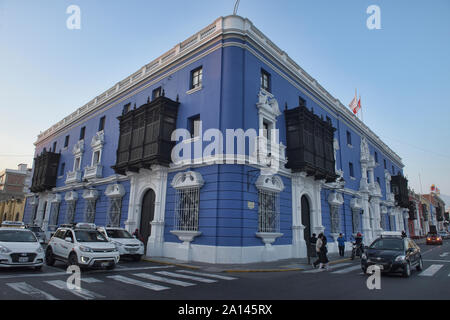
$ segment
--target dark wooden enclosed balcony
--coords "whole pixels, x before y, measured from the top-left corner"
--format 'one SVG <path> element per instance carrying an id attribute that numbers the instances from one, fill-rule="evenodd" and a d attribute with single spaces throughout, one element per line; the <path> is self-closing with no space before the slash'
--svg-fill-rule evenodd
<path id="1" fill-rule="evenodd" d="M 409 208 L 408 184 L 408 180 L 400 174 L 396 175 L 398 176 L 392 176 L 391 183 L 392 190 L 395 196 L 395 200 L 397 203 L 397 205 L 403 208 Z"/>
<path id="2" fill-rule="evenodd" d="M 152 101 L 126 113 L 118 117 L 120 124 L 120 131 L 118 147 L 117 151 L 116 164 L 112 167 L 117 174 L 125 174 L 127 171 L 138 172 L 140 168 L 149 168 L 155 164 L 168 166 L 171 162 L 171 151 L 175 144 L 171 139 L 172 132 L 176 129 L 176 122 L 179 103 L 165 97 L 161 96 Z"/>
<path id="3" fill-rule="evenodd" d="M 32 179 L 32 184 L 30 188 L 31 192 L 42 192 L 48 190 L 50 190 L 56 186 L 57 174 L 58 167 L 60 158 L 60 154 L 51 152 L 45 151 L 35 158 L 34 159 L 34 171 Z"/>
<path id="4" fill-rule="evenodd" d="M 334 132 L 336 129 L 332 126 L 331 121 L 325 121 L 306 108 L 303 104 L 298 107 L 290 110 L 285 110 L 287 146 L 286 152 L 288 160 L 287 166 L 294 172 L 304 172 L 318 180 L 325 179 L 328 183 L 336 180 L 337 176 L 335 170 L 334 147 Z"/>
<path id="5" fill-rule="evenodd" d="M 417 212 L 415 203 L 412 201 L 410 201 L 409 204 L 409 219 L 412 220 L 416 220 L 417 218 Z"/>

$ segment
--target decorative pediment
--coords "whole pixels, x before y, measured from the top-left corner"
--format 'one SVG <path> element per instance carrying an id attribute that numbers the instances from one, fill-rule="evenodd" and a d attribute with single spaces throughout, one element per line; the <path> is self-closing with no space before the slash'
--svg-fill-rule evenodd
<path id="1" fill-rule="evenodd" d="M 356 197 L 352 198 L 352 199 L 350 203 L 350 207 L 353 209 L 351 210 L 361 210 L 363 208 L 362 203 L 362 199 Z"/>
<path id="2" fill-rule="evenodd" d="M 272 192 L 279 192 L 283 191 L 285 187 L 283 182 L 281 178 L 279 176 L 275 175 L 260 175 L 257 180 L 255 184 L 258 190 L 262 190 Z"/>
<path id="3" fill-rule="evenodd" d="M 181 172 L 175 175 L 173 179 L 171 184 L 173 188 L 178 189 L 179 189 L 196 188 L 194 187 L 200 188 L 204 185 L 204 181 L 202 176 L 200 173 L 192 171 L 189 171 L 185 172 Z"/>
<path id="4" fill-rule="evenodd" d="M 99 194 L 97 190 L 93 189 L 86 189 L 88 190 L 84 190 L 82 196 L 85 200 L 94 200 L 98 198 Z"/>
<path id="5" fill-rule="evenodd" d="M 116 184 L 118 183 L 112 185 L 108 185 L 108 187 L 107 187 L 104 194 L 109 198 L 122 198 L 125 194 L 126 193 L 124 187 L 120 184 Z"/>
<path id="6" fill-rule="evenodd" d="M 277 117 L 281 114 L 277 100 L 275 99 L 273 95 L 262 89 L 261 89 L 258 95 L 258 99 L 257 108 L 258 108 L 260 113 L 262 113 L 273 121 L 275 121 Z"/>
<path id="7" fill-rule="evenodd" d="M 74 146 L 72 150 L 73 155 L 78 156 L 76 155 L 81 155 L 84 151 L 84 140 L 79 140 Z"/>
<path id="8" fill-rule="evenodd" d="M 59 194 L 54 194 L 50 196 L 49 202 L 52 203 L 60 203 L 62 199 L 61 195 Z"/>
<path id="9" fill-rule="evenodd" d="M 98 131 L 93 137 L 91 141 L 91 147 L 94 149 L 101 149 L 104 143 L 104 131 Z"/>
<path id="10" fill-rule="evenodd" d="M 68 191 L 67 193 L 66 191 L 65 197 L 66 198 L 64 198 L 66 202 L 74 202 L 78 200 L 78 193 L 74 191 Z"/>
<path id="11" fill-rule="evenodd" d="M 338 206 L 342 205 L 344 201 L 343 198 L 342 194 L 337 192 L 334 192 L 330 194 L 328 198 L 328 201 L 331 206 Z"/>

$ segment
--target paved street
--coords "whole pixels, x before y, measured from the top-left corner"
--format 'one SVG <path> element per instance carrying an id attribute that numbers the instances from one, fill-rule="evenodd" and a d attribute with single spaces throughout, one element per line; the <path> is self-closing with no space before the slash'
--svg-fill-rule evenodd
<path id="1" fill-rule="evenodd" d="M 450 299 L 450 240 L 440 246 L 428 246 L 421 244 L 424 266 L 423 272 L 414 271 L 409 279 L 404 278 L 399 275 L 383 275 L 381 279 L 381 290 L 369 290 L 366 285 L 367 277 L 361 271 L 358 261 L 342 261 L 331 266 L 330 271 L 321 271 L 307 267 L 300 271 L 266 272 L 214 272 L 212 266 L 195 269 L 176 265 L 163 264 L 152 262 L 121 262 L 114 271 L 98 270 L 82 272 L 81 279 L 81 290 L 68 290 L 66 282 L 69 276 L 65 271 L 65 265 L 59 262 L 53 267 L 44 266 L 41 272 L 23 269 L 0 270 L 0 299 L 53 300 L 130 299 L 175 300 L 261 300 L 341 299 Z"/>

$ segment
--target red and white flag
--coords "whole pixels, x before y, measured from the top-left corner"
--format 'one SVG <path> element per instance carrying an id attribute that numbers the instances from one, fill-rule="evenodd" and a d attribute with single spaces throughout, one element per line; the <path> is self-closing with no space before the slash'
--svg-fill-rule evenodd
<path id="1" fill-rule="evenodd" d="M 351 102 L 350 102 L 349 106 L 350 108 L 354 113 L 355 115 L 357 112 L 358 102 L 356 93 L 355 91 L 355 96 Z"/>
<path id="2" fill-rule="evenodd" d="M 357 93 L 355 90 L 355 95 L 353 99 L 350 103 L 349 106 L 350 108 L 356 116 L 357 112 L 361 109 L 361 96 L 358 101 L 357 97 Z"/>

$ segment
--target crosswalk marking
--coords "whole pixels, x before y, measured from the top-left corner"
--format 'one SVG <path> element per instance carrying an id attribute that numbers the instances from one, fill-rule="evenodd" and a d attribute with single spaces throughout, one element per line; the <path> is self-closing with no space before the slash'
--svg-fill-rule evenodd
<path id="1" fill-rule="evenodd" d="M 204 273 L 187 270 L 181 270 L 177 271 L 177 272 L 189 274 L 201 276 L 203 276 L 215 278 L 223 280 L 236 280 L 237 278 L 226 276 L 214 274 Z"/>
<path id="2" fill-rule="evenodd" d="M 135 276 L 140 277 L 156 281 L 172 284 L 185 287 L 190 286 L 195 286 L 195 284 L 178 280 L 161 277 L 144 273 L 138 273 L 132 275 Z"/>
<path id="3" fill-rule="evenodd" d="M 19 292 L 30 296 L 35 299 L 46 300 L 58 300 L 58 299 L 51 295 L 28 284 L 24 282 L 19 282 L 15 283 L 7 283 L 6 285 Z"/>
<path id="4" fill-rule="evenodd" d="M 79 289 L 69 289 L 66 282 L 61 280 L 52 280 L 50 281 L 44 281 L 47 283 L 57 288 L 71 293 L 82 298 L 87 300 L 94 299 L 98 299 L 105 298 L 105 297 L 99 294 L 93 292 L 86 289 L 81 288 Z"/>
<path id="5" fill-rule="evenodd" d="M 160 291 L 169 289 L 171 288 L 167 287 L 151 283 L 145 282 L 144 282 L 130 278 L 119 275 L 114 275 L 112 276 L 108 276 L 107 278 L 113 279 L 124 283 L 139 286 L 148 289 L 156 291 Z"/>
<path id="6" fill-rule="evenodd" d="M 184 274 L 170 272 L 162 271 L 158 271 L 157 274 L 169 276 L 169 277 L 182 278 L 194 280 L 201 282 L 208 283 L 212 283 L 217 282 L 217 280 L 207 279 L 199 277 L 186 275 Z"/>
<path id="7" fill-rule="evenodd" d="M 432 276 L 442 268 L 444 266 L 441 264 L 433 264 L 425 270 L 418 275 L 421 276 Z"/>
<path id="8" fill-rule="evenodd" d="M 359 269 L 361 269 L 361 266 L 359 265 L 354 266 L 349 267 L 339 270 L 338 270 L 330 273 L 335 274 L 341 274 L 353 271 Z"/>

